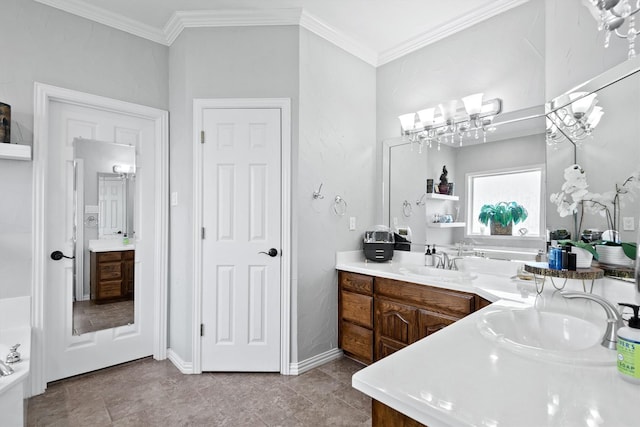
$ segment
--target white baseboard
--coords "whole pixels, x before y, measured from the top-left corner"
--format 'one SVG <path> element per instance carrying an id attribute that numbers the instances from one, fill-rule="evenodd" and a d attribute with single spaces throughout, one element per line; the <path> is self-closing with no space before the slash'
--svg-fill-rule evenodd
<path id="1" fill-rule="evenodd" d="M 170 361 L 179 369 L 181 373 L 186 374 L 193 374 L 193 364 L 190 362 L 186 362 L 182 360 L 180 356 L 170 348 L 167 351 L 167 356 Z"/>
<path id="2" fill-rule="evenodd" d="M 317 367 L 334 360 L 341 358 L 343 354 L 342 350 L 338 348 L 335 348 L 330 350 L 299 362 L 290 364 L 290 375 L 298 375 Z"/>

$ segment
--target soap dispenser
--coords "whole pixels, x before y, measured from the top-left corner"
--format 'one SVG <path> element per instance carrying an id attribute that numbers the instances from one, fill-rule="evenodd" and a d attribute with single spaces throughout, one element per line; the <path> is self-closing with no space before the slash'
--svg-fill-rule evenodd
<path id="1" fill-rule="evenodd" d="M 629 307 L 633 309 L 633 315 L 628 322 L 628 327 L 622 327 L 618 329 L 617 336 L 617 350 L 618 354 L 617 359 L 618 372 L 624 380 L 640 385 L 640 321 L 639 314 L 640 306 L 626 303 L 619 303 L 619 305 Z"/>
<path id="2" fill-rule="evenodd" d="M 425 266 L 433 266 L 433 259 L 430 247 L 428 244 L 425 253 Z"/>

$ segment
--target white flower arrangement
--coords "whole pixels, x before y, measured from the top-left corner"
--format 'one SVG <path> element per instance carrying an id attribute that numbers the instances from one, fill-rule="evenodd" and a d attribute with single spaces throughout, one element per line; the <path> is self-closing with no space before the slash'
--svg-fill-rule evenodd
<path id="1" fill-rule="evenodd" d="M 585 210 L 590 213 L 600 215 L 606 219 L 609 228 L 616 231 L 619 223 L 620 208 L 624 206 L 623 196 L 633 201 L 636 189 L 640 187 L 640 171 L 636 171 L 621 184 L 615 184 L 615 190 L 602 193 L 595 193 L 588 191 L 588 185 L 585 171 L 577 163 L 564 169 L 565 181 L 561 188 L 561 192 L 550 194 L 550 201 L 557 205 L 557 211 L 562 218 L 580 212 L 580 222 L 575 236 L 578 240 L 577 232 L 581 230 Z"/>

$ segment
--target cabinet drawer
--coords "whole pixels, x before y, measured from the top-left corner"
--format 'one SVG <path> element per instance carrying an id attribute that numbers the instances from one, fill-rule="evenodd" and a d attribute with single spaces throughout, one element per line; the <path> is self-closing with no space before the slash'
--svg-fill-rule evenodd
<path id="1" fill-rule="evenodd" d="M 102 263 L 98 264 L 98 273 L 100 281 L 118 279 L 122 279 L 122 266 L 121 262 L 110 262 L 108 263 Z"/>
<path id="2" fill-rule="evenodd" d="M 369 328 L 373 328 L 373 297 L 346 291 L 341 291 L 342 303 L 342 317 L 343 319 L 360 325 Z"/>
<path id="3" fill-rule="evenodd" d="M 122 293 L 122 285 L 121 281 L 110 281 L 108 282 L 101 282 L 98 291 L 98 298 L 113 298 L 120 297 Z"/>
<path id="4" fill-rule="evenodd" d="M 373 363 L 373 331 L 348 322 L 342 321 L 342 325 L 341 348 L 355 358 L 366 363 Z"/>
<path id="5" fill-rule="evenodd" d="M 463 317 L 471 313 L 475 310 L 475 295 L 470 293 L 458 292 L 445 289 L 382 278 L 376 278 L 375 283 L 375 288 L 376 296 L 380 295 L 418 306 L 433 311 L 447 314 L 459 317 Z"/>
<path id="6" fill-rule="evenodd" d="M 339 271 L 339 284 L 342 289 L 348 290 L 359 293 L 369 295 L 373 295 L 373 277 L 365 275 L 354 273 Z"/>
<path id="7" fill-rule="evenodd" d="M 122 252 L 118 251 L 115 251 L 111 252 L 101 252 L 97 253 L 97 262 L 100 263 L 114 261 L 120 261 L 122 258 Z"/>

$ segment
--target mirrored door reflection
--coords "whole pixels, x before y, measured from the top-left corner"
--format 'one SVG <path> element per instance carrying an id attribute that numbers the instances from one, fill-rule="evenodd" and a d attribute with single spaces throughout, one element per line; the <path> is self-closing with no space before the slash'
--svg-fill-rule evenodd
<path id="1" fill-rule="evenodd" d="M 75 246 L 74 296 L 73 307 L 73 334 L 77 335 L 134 323 L 135 253 L 134 203 L 136 170 L 135 147 L 114 143 L 76 138 L 74 142 Z"/>

